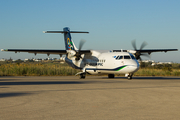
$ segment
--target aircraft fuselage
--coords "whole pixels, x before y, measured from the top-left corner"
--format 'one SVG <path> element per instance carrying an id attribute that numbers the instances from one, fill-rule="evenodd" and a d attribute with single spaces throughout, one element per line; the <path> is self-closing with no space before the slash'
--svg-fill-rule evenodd
<path id="1" fill-rule="evenodd" d="M 138 62 L 132 54 L 127 52 L 114 52 L 100 53 L 96 51 L 92 51 L 92 54 L 90 55 L 85 55 L 83 59 L 78 61 L 75 60 L 75 58 L 73 58 L 73 53 L 72 56 L 69 56 L 69 60 L 67 57 L 65 61 L 68 63 L 68 64 L 77 69 L 81 69 L 84 72 L 91 74 L 129 74 L 127 75 L 131 74 L 131 75 L 139 69 L 139 64 Z"/>

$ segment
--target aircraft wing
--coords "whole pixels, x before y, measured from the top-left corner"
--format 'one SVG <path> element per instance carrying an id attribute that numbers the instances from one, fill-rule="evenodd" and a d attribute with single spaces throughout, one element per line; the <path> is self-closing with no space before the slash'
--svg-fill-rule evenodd
<path id="1" fill-rule="evenodd" d="M 147 56 L 147 54 L 142 54 L 144 53 L 148 53 L 149 55 L 153 52 L 161 52 L 174 51 L 178 51 L 178 49 L 142 49 L 144 50 L 141 49 L 139 50 L 135 50 L 135 53 L 134 54 L 137 60 L 139 59 L 142 60 L 140 56 L 143 55 L 143 56 Z"/>
<path id="2" fill-rule="evenodd" d="M 174 51 L 178 51 L 178 49 L 144 49 L 142 50 L 135 50 L 138 52 L 151 54 L 153 52 L 163 52 Z"/>
<path id="3" fill-rule="evenodd" d="M 53 50 L 39 49 L 1 49 L 1 51 L 8 51 L 17 53 L 18 52 L 25 52 L 37 54 L 48 54 L 46 55 L 55 54 L 59 55 L 63 54 L 67 54 L 67 50 Z M 91 53 L 91 51 L 89 50 L 81 50 L 81 53 L 84 54 Z"/>
<path id="4" fill-rule="evenodd" d="M 135 52 L 146 53 L 151 54 L 153 52 L 163 52 L 174 51 L 178 51 L 178 49 L 144 49 L 142 50 L 113 50 L 113 52 L 124 52 L 137 53 Z"/>
<path id="5" fill-rule="evenodd" d="M 8 51 L 17 53 L 18 52 L 25 52 L 37 54 L 66 54 L 67 53 L 66 50 L 51 50 L 37 49 L 3 49 L 0 51 Z"/>
<path id="6" fill-rule="evenodd" d="M 178 49 L 142 49 L 144 50 L 141 49 L 139 50 L 113 50 L 113 52 L 127 52 L 131 53 L 135 56 L 138 61 L 138 59 L 142 60 L 140 56 L 142 55 L 147 56 L 148 56 L 146 53 L 150 54 L 149 55 L 153 52 L 163 52 L 174 51 L 178 51 Z"/>

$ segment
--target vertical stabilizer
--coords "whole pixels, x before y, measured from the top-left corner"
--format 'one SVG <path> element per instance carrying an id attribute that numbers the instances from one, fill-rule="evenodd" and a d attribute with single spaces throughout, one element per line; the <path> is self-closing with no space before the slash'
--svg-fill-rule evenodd
<path id="1" fill-rule="evenodd" d="M 66 27 L 62 30 L 64 31 L 64 35 L 65 45 L 66 50 L 76 50 L 77 49 L 74 44 L 71 38 L 70 29 L 67 27 Z"/>

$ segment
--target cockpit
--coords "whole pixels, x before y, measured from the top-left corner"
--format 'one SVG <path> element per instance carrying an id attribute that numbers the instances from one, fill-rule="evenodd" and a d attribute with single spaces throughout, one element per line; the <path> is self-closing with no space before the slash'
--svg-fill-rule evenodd
<path id="1" fill-rule="evenodd" d="M 119 55 L 115 58 L 116 60 L 127 59 L 131 59 L 135 60 L 136 58 L 134 56 L 134 54 L 133 56 L 130 52 L 129 55 Z"/>

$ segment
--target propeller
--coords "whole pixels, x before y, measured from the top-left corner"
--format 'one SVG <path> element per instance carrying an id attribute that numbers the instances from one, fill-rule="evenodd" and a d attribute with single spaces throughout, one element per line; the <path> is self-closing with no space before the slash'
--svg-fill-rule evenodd
<path id="1" fill-rule="evenodd" d="M 144 41 L 141 45 L 139 50 L 137 49 L 136 44 L 136 40 L 133 40 L 132 43 L 132 45 L 134 49 L 136 52 L 135 54 L 134 54 L 137 60 L 140 59 L 141 62 L 142 60 L 140 56 L 144 56 L 149 57 L 149 56 L 150 55 L 141 53 L 141 51 L 147 44 L 148 43 Z"/>
<path id="2" fill-rule="evenodd" d="M 85 40 L 82 40 L 82 38 L 79 44 L 79 49 L 74 51 L 77 53 L 73 56 L 75 56 L 75 60 L 78 61 L 83 58 L 81 56 L 81 51 L 83 44 L 84 46 Z"/>

